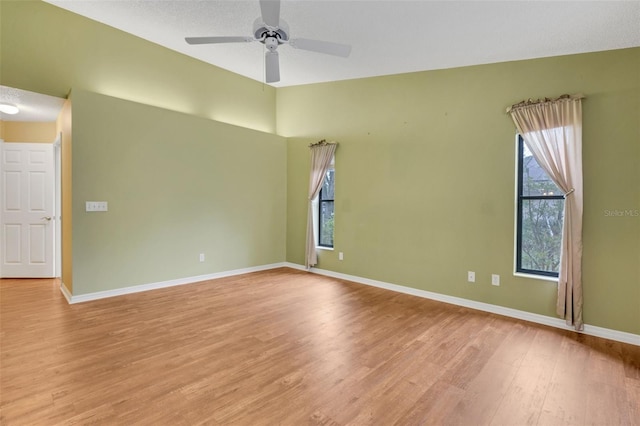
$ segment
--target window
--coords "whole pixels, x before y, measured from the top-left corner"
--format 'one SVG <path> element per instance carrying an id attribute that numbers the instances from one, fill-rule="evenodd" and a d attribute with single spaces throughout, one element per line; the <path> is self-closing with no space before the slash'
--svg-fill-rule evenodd
<path id="1" fill-rule="evenodd" d="M 517 143 L 518 160 L 517 172 L 516 272 L 530 274 L 553 277 L 558 277 L 561 247 L 564 207 L 564 194 L 550 178 L 534 158 L 524 142 L 522 137 L 518 134 Z"/>
<path id="2" fill-rule="evenodd" d="M 326 174 L 323 183 L 318 199 L 318 245 L 321 247 L 333 247 L 334 231 L 334 195 L 335 171 L 332 165 Z"/>

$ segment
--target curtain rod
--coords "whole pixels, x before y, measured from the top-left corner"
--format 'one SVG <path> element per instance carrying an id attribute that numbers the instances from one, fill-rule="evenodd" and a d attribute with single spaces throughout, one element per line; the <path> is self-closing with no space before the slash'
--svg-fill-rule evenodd
<path id="1" fill-rule="evenodd" d="M 337 142 L 328 142 L 324 139 L 318 142 L 310 144 L 309 146 L 311 149 L 311 147 L 327 145 L 337 145 Z"/>
<path id="2" fill-rule="evenodd" d="M 538 99 L 534 100 L 530 98 L 522 101 L 511 106 L 506 109 L 506 113 L 510 113 L 511 111 L 515 109 L 529 106 L 544 103 L 555 102 L 561 100 L 575 100 L 587 98 L 582 94 L 576 94 L 572 95 L 564 94 L 556 98 L 548 98 Z"/>

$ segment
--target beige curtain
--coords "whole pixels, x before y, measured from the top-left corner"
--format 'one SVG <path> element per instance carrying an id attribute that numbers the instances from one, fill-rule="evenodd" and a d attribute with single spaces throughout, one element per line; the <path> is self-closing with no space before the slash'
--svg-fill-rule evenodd
<path id="1" fill-rule="evenodd" d="M 313 202 L 320 192 L 325 176 L 329 168 L 338 143 L 329 143 L 323 140 L 310 146 L 311 156 L 311 167 L 309 184 L 308 205 L 307 235 L 306 242 L 305 265 L 307 269 L 317 264 L 317 257 L 313 218 Z"/>
<path id="2" fill-rule="evenodd" d="M 557 99 L 531 100 L 522 102 L 511 107 L 508 111 L 529 149 L 540 165 L 561 190 L 565 192 L 564 218 L 558 288 L 557 313 L 578 331 L 583 329 L 582 309 L 583 305 L 581 268 L 582 260 L 583 179 L 582 172 L 582 122 L 581 95 L 564 95 Z"/>

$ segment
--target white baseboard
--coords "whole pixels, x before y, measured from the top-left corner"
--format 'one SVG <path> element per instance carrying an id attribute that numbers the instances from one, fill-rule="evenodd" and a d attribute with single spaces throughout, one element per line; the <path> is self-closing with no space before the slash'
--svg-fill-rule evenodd
<path id="1" fill-rule="evenodd" d="M 306 269 L 303 265 L 286 262 L 276 263 L 203 275 L 171 280 L 79 295 L 72 295 L 62 283 L 60 289 L 69 304 L 74 304 L 157 289 L 193 283 L 283 267 L 304 271 L 385 289 L 392 291 L 416 296 L 501 315 L 576 332 L 574 328 L 569 326 L 561 319 L 481 302 L 427 291 L 361 277 L 315 268 Z M 582 333 L 589 335 L 640 346 L 640 335 L 585 324 Z"/>
<path id="2" fill-rule="evenodd" d="M 331 271 L 315 268 L 307 269 L 302 265 L 286 262 L 284 266 L 295 269 L 372 286 L 434 300 L 514 318 L 567 330 L 577 332 L 573 327 L 568 326 L 562 319 L 495 305 L 418 289 Z M 579 333 L 608 339 L 640 346 L 640 335 L 584 324 L 584 330 Z"/>
<path id="3" fill-rule="evenodd" d="M 69 304 L 80 303 L 129 294 L 193 283 L 232 276 L 282 267 L 286 266 L 284 262 L 280 263 L 270 264 L 215 273 L 172 280 L 126 287 L 116 289 L 78 295 L 73 295 L 69 293 L 65 286 L 61 284 L 61 291 L 67 300 Z"/>
<path id="4" fill-rule="evenodd" d="M 61 281 L 60 285 L 60 289 L 63 295 L 69 304 L 73 303 L 72 302 L 72 296 L 71 294 L 63 283 Z"/>

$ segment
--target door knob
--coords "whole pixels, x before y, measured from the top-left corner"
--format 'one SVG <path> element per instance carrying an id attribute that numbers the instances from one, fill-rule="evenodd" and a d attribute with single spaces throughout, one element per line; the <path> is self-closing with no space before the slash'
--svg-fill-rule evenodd
<path id="1" fill-rule="evenodd" d="M 52 217 L 48 216 L 44 216 L 46 217 L 42 217 L 41 220 L 45 220 L 50 221 L 52 220 Z"/>

